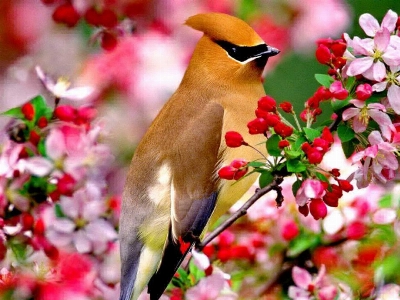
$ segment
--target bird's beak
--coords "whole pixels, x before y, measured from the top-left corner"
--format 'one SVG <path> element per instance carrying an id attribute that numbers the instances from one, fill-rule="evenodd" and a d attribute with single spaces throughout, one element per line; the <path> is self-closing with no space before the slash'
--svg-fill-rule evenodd
<path id="1" fill-rule="evenodd" d="M 263 51 L 258 54 L 259 55 L 263 57 L 271 57 L 276 55 L 280 53 L 280 52 L 281 51 L 276 48 L 266 45 Z"/>

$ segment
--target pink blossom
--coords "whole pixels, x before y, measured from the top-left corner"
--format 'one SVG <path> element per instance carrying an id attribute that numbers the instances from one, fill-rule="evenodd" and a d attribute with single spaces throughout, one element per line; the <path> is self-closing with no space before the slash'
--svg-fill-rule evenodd
<path id="1" fill-rule="evenodd" d="M 394 31 L 396 27 L 396 23 L 398 18 L 397 13 L 391 10 L 388 10 L 382 21 L 382 22 L 381 26 L 374 16 L 368 13 L 362 14 L 359 19 L 359 24 L 360 26 L 368 36 L 373 37 L 375 36 L 377 32 L 385 28 L 386 29 L 390 32 Z"/>
<path id="2" fill-rule="evenodd" d="M 355 174 L 355 178 L 359 187 L 365 187 L 371 180 L 373 176 L 379 180 L 384 183 L 388 181 L 382 174 L 383 169 L 397 170 L 399 165 L 395 154 L 396 148 L 395 146 L 388 142 L 385 142 L 382 138 L 380 132 L 376 131 L 372 131 L 368 137 L 371 146 L 353 155 L 351 159 L 353 163 L 358 162 L 362 159 L 364 159 L 364 162 L 361 168 L 357 170 Z"/>
<path id="3" fill-rule="evenodd" d="M 377 83 L 372 86 L 373 90 L 377 92 L 381 92 L 388 88 L 387 95 L 388 101 L 393 110 L 398 114 L 400 114 L 400 100 L 399 102 L 400 96 L 400 66 L 391 66 L 389 71 L 386 72 L 386 75 L 383 81 Z"/>
<path id="4" fill-rule="evenodd" d="M 292 299 L 299 300 L 308 300 L 312 294 L 313 291 L 322 288 L 325 275 L 325 267 L 323 264 L 320 269 L 318 274 L 313 278 L 311 274 L 305 269 L 295 266 L 293 267 L 292 272 L 292 278 L 296 286 L 289 286 L 288 296 Z"/>
<path id="5" fill-rule="evenodd" d="M 362 55 L 350 61 L 348 65 L 347 74 L 349 76 L 355 76 L 361 74 L 368 79 L 380 82 L 385 78 L 386 72 L 385 64 L 389 66 L 396 66 L 400 64 L 400 54 L 397 48 L 397 44 L 396 37 L 391 39 L 390 31 L 386 28 L 384 28 L 375 33 L 374 39 L 366 38 L 365 40 L 355 36 L 351 43 L 355 55 Z"/>
<path id="6" fill-rule="evenodd" d="M 55 97 L 60 98 L 71 100 L 83 100 L 94 94 L 95 89 L 91 86 L 77 87 L 70 89 L 71 83 L 65 78 L 61 77 L 56 81 L 51 77 L 44 73 L 42 69 L 37 65 L 35 68 L 37 75 L 47 90 L 52 93 Z"/>
<path id="7" fill-rule="evenodd" d="M 349 108 L 344 111 L 342 116 L 344 121 L 351 119 L 353 119 L 353 128 L 356 133 L 361 133 L 365 131 L 368 125 L 370 117 L 377 122 L 381 130 L 383 135 L 386 139 L 390 139 L 393 131 L 394 131 L 394 127 L 389 116 L 386 113 L 385 106 L 379 103 L 373 103 L 366 105 L 365 101 L 354 99 L 350 101 L 355 107 Z"/>
<path id="8" fill-rule="evenodd" d="M 303 206 L 307 203 L 309 199 L 317 198 L 321 198 L 325 194 L 325 190 L 322 184 L 319 180 L 313 179 L 306 179 L 302 184 L 296 194 L 296 202 L 299 206 Z"/>
<path id="9" fill-rule="evenodd" d="M 227 282 L 222 272 L 216 272 L 211 275 L 201 279 L 197 285 L 187 290 L 185 299 L 190 300 L 232 300 L 237 299 L 237 295 L 232 291 L 231 291 Z"/>

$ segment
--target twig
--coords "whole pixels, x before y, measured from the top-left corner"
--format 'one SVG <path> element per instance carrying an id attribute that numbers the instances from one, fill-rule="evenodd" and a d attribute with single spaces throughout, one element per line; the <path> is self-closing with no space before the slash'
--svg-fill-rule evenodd
<path id="1" fill-rule="evenodd" d="M 281 192 L 281 187 L 279 186 L 283 180 L 283 176 L 275 176 L 274 180 L 268 185 L 261 189 L 258 189 L 252 197 L 248 200 L 246 202 L 239 210 L 234 213 L 226 220 L 207 236 L 203 241 L 196 244 L 195 248 L 200 251 L 217 236 L 230 226 L 238 219 L 246 214 L 248 209 L 260 198 L 264 195 L 274 189 L 278 193 L 276 200 L 277 206 L 280 207 L 283 201 L 283 196 Z"/>

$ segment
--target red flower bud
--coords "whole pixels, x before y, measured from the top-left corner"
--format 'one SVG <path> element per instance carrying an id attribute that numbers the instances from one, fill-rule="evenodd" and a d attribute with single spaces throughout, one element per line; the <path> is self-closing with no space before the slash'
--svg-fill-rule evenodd
<path id="1" fill-rule="evenodd" d="M 351 184 L 348 180 L 338 179 L 336 179 L 341 189 L 346 192 L 349 192 L 353 190 L 353 186 Z"/>
<path id="2" fill-rule="evenodd" d="M 346 65 L 347 60 L 345 58 L 341 57 L 338 57 L 333 59 L 333 65 L 334 65 L 336 69 L 340 69 Z M 333 75 L 336 75 L 336 71 L 335 71 Z"/>
<path id="3" fill-rule="evenodd" d="M 107 32 L 103 32 L 101 39 L 101 46 L 104 50 L 109 51 L 111 51 L 117 46 L 118 42 L 118 41 L 115 35 L 111 33 Z"/>
<path id="4" fill-rule="evenodd" d="M 29 230 L 33 227 L 34 221 L 34 217 L 29 213 L 25 212 L 20 215 L 20 222 L 22 226 L 23 230 Z"/>
<path id="5" fill-rule="evenodd" d="M 72 4 L 68 3 L 66 3 L 57 7 L 54 12 L 52 16 L 53 20 L 58 23 L 62 23 L 68 26 L 69 27 L 74 27 L 78 22 L 80 18 L 80 16 Z"/>
<path id="6" fill-rule="evenodd" d="M 275 112 L 276 110 L 276 101 L 271 97 L 267 95 L 263 97 L 258 100 L 258 108 L 268 112 Z"/>
<path id="7" fill-rule="evenodd" d="M 114 11 L 113 11 L 109 9 L 104 9 L 103 11 L 99 13 L 99 24 L 107 28 L 111 28 L 116 26 L 118 24 L 118 20 L 117 16 Z"/>
<path id="8" fill-rule="evenodd" d="M 366 84 L 361 84 L 357 86 L 356 91 L 356 98 L 359 100 L 364 101 L 371 97 L 371 96 L 373 92 L 372 87 L 370 84 L 364 83 Z"/>
<path id="9" fill-rule="evenodd" d="M 324 130 L 323 128 L 321 138 L 330 144 L 332 144 L 334 141 L 333 135 L 332 134 L 328 127 L 324 127 Z"/>
<path id="10" fill-rule="evenodd" d="M 345 42 L 339 40 L 333 43 L 330 48 L 333 53 L 336 57 L 342 57 L 347 47 L 346 43 L 343 43 Z"/>
<path id="11" fill-rule="evenodd" d="M 347 227 L 346 234 L 348 239 L 358 240 L 364 237 L 367 231 L 366 225 L 363 223 L 359 221 L 354 221 Z"/>
<path id="12" fill-rule="evenodd" d="M 227 133 L 226 131 L 225 137 L 226 145 L 229 147 L 234 148 L 242 146 L 240 145 L 245 145 L 247 144 L 244 140 L 240 133 L 233 131 L 228 131 Z"/>
<path id="13" fill-rule="evenodd" d="M 286 140 L 282 140 L 278 142 L 278 146 L 281 150 L 282 149 L 286 147 L 290 146 L 290 143 Z"/>
<path id="14" fill-rule="evenodd" d="M 33 105 L 29 102 L 26 103 L 21 106 L 21 111 L 26 119 L 30 121 L 33 120 L 33 119 L 35 115 L 35 110 Z"/>
<path id="15" fill-rule="evenodd" d="M 256 118 L 248 123 L 247 125 L 250 134 L 263 134 L 268 128 L 268 126 L 266 120 L 262 118 Z"/>
<path id="16" fill-rule="evenodd" d="M 334 81 L 331 85 L 329 89 L 332 94 L 333 97 L 339 100 L 343 100 L 347 98 L 348 96 L 348 91 L 345 89 L 340 81 Z"/>
<path id="17" fill-rule="evenodd" d="M 310 204 L 310 212 L 311 214 L 314 218 L 316 220 L 323 218 L 327 215 L 327 209 L 326 205 L 322 200 L 318 198 L 319 199 L 312 199 L 311 203 Z"/>
<path id="18" fill-rule="evenodd" d="M 268 126 L 273 127 L 280 122 L 281 119 L 280 118 L 277 114 L 269 113 L 268 114 L 265 119 L 267 123 Z"/>
<path id="19" fill-rule="evenodd" d="M 278 122 L 274 127 L 275 132 L 280 136 L 283 138 L 285 138 L 291 136 L 293 132 L 293 127 L 287 125 L 282 122 Z"/>
<path id="20" fill-rule="evenodd" d="M 75 120 L 77 113 L 76 109 L 74 107 L 67 105 L 61 105 L 63 106 L 58 106 L 54 111 L 54 116 L 62 121 L 71 122 Z"/>
<path id="21" fill-rule="evenodd" d="M 335 177 L 339 177 L 340 176 L 340 172 L 339 169 L 335 168 L 331 170 L 330 173 Z"/>
<path id="22" fill-rule="evenodd" d="M 218 172 L 219 177 L 223 179 L 232 180 L 237 180 L 244 176 L 247 173 L 248 169 L 246 166 L 247 165 L 247 161 L 242 159 L 237 159 L 232 161 L 230 165 L 221 168 Z"/>
<path id="23" fill-rule="evenodd" d="M 68 174 L 65 174 L 58 180 L 57 185 L 57 189 L 60 194 L 68 196 L 72 196 L 75 187 L 76 181 L 72 176 Z"/>
<path id="24" fill-rule="evenodd" d="M 90 7 L 85 13 L 84 17 L 87 23 L 92 25 L 95 26 L 99 26 L 100 24 L 100 14 L 95 7 Z"/>
<path id="25" fill-rule="evenodd" d="M 309 213 L 309 209 L 307 203 L 306 205 L 300 206 L 298 208 L 299 212 L 306 217 L 306 215 L 307 217 Z"/>
<path id="26" fill-rule="evenodd" d="M 331 53 L 328 47 L 322 44 L 320 44 L 316 50 L 315 54 L 318 62 L 322 64 L 329 64 L 331 60 Z"/>
<path id="27" fill-rule="evenodd" d="M 313 142 L 313 147 L 317 150 L 323 153 L 326 153 L 329 149 L 329 143 L 325 140 L 321 138 L 315 138 Z"/>
<path id="28" fill-rule="evenodd" d="M 291 103 L 286 101 L 284 102 L 282 102 L 279 106 L 284 112 L 288 113 L 292 113 L 293 111 L 293 107 Z"/>
<path id="29" fill-rule="evenodd" d="M 295 238 L 299 233 L 299 228 L 297 224 L 293 221 L 289 221 L 284 224 L 283 223 L 281 234 L 284 240 L 289 241 Z"/>
<path id="30" fill-rule="evenodd" d="M 41 138 L 41 137 L 36 131 L 32 130 L 30 133 L 29 137 L 29 141 L 34 145 L 37 146 Z"/>
<path id="31" fill-rule="evenodd" d="M 38 127 L 40 128 L 44 128 L 48 125 L 48 121 L 46 117 L 42 116 L 42 118 L 41 116 L 37 122 Z"/>
<path id="32" fill-rule="evenodd" d="M 311 147 L 306 154 L 307 154 L 308 161 L 312 164 L 317 164 L 321 163 L 321 162 L 323 158 L 323 154 L 319 151 L 312 147 Z"/>

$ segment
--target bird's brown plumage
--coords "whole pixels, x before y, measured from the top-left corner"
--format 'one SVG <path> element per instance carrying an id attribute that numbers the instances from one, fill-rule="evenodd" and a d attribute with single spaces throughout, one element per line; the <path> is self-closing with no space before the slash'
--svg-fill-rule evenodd
<path id="1" fill-rule="evenodd" d="M 200 237 L 207 223 L 212 223 L 243 195 L 255 179 L 254 175 L 234 184 L 219 180 L 216 174 L 218 168 L 236 158 L 251 160 L 259 158 L 259 154 L 249 148 L 226 148 L 223 138 L 227 130 L 238 130 L 249 144 L 256 145 L 262 141 L 261 137 L 248 134 L 246 123 L 253 118 L 257 100 L 265 94 L 260 79 L 261 74 L 267 55 L 261 55 L 245 63 L 234 60 L 216 41 L 223 41 L 240 46 L 252 47 L 264 43 L 251 27 L 241 20 L 231 16 L 217 13 L 208 13 L 190 17 L 185 23 L 191 27 L 204 32 L 203 37 L 199 40 L 180 86 L 163 108 L 152 124 L 135 152 L 128 175 L 124 191 L 120 225 L 122 269 L 122 290 L 120 299 L 129 300 L 132 290 L 134 300 L 149 282 L 149 291 L 152 299 L 158 299 L 187 251 L 182 251 L 182 241 L 192 244 Z M 259 146 L 261 151 L 266 147 Z"/>

